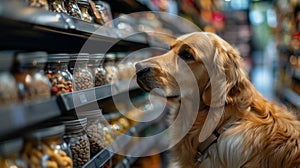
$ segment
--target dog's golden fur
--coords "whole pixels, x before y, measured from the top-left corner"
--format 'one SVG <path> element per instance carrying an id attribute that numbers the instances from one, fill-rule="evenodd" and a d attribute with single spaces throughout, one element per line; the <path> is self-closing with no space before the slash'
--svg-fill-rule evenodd
<path id="1" fill-rule="evenodd" d="M 178 80 L 185 77 L 186 72 L 181 72 L 181 64 L 178 59 L 181 50 L 184 44 L 187 51 L 193 56 L 192 60 L 188 60 L 186 63 L 193 73 L 197 82 L 197 88 L 199 92 L 199 105 L 196 119 L 188 133 L 173 148 L 173 157 L 172 162 L 176 163 L 178 167 L 187 168 L 191 167 L 204 168 L 216 167 L 229 168 L 289 168 L 300 167 L 300 124 L 295 115 L 290 112 L 285 108 L 274 104 L 268 101 L 259 94 L 248 79 L 242 67 L 240 57 L 237 51 L 226 42 L 216 35 L 211 33 L 198 32 L 179 37 L 171 46 L 170 51 L 163 55 L 151 58 L 141 62 L 136 65 L 137 71 L 137 79 L 140 86 L 148 91 L 158 87 L 163 90 L 166 96 L 175 96 L 181 93 L 181 99 L 190 99 L 189 94 L 194 91 L 191 86 L 181 87 L 178 86 Z M 200 139 L 205 139 L 211 134 L 213 130 L 203 128 L 206 120 L 215 115 L 208 115 L 208 110 L 214 108 L 213 112 L 222 114 L 220 119 L 216 126 L 215 130 L 220 133 L 217 142 L 213 144 L 203 153 L 202 160 L 199 160 L 198 149 L 200 142 L 198 136 L 203 135 Z M 176 138 L 176 131 L 180 130 L 181 125 L 177 125 L 173 130 L 172 139 Z M 220 81 L 222 72 L 227 77 L 225 82 Z M 148 73 L 139 72 L 139 71 L 148 67 Z M 187 114 L 189 109 L 189 104 L 184 104 Z M 173 120 L 177 117 L 177 113 L 172 113 Z M 222 113 L 217 110 L 224 105 Z M 213 88 L 212 84 L 218 86 Z M 201 130 L 205 133 L 200 134 Z"/>

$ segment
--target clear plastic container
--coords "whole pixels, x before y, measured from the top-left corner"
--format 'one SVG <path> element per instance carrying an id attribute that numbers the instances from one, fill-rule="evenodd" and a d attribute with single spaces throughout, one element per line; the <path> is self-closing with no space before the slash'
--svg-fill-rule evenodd
<path id="1" fill-rule="evenodd" d="M 51 94 L 52 96 L 56 96 L 61 94 L 64 93 L 71 92 L 73 91 L 73 87 L 72 86 L 74 81 L 73 80 L 72 74 L 68 71 L 69 55 L 65 54 L 50 54 L 48 57 L 48 61 L 47 65 L 46 72 L 45 72 L 48 77 L 50 81 L 52 86 L 51 89 Z"/>
<path id="2" fill-rule="evenodd" d="M 27 168 L 28 166 L 23 158 L 22 159 L 21 152 L 20 154 L 23 144 L 23 140 L 20 138 L 15 138 L 17 139 L 13 139 L 5 141 L 0 142 L 0 167 L 3 168 Z"/>
<path id="3" fill-rule="evenodd" d="M 104 145 L 104 138 L 103 127 L 100 120 L 102 113 L 100 110 L 96 110 L 92 111 L 87 111 L 80 113 L 78 113 L 78 117 L 81 118 L 87 117 L 87 128 L 86 130 L 90 145 L 90 153 L 92 158 L 94 156 L 103 149 Z"/>
<path id="4" fill-rule="evenodd" d="M 112 18 L 111 9 L 109 4 L 105 2 L 99 0 L 95 0 L 95 5 L 101 16 L 104 22 L 104 25 L 108 27 L 114 27 L 113 21 Z"/>
<path id="5" fill-rule="evenodd" d="M 16 82 L 13 76 L 10 72 L 9 70 L 12 63 L 13 55 L 8 53 L 2 52 L 0 54 L 0 105 L 7 105 L 12 104 L 17 102 L 18 98 L 18 91 L 17 87 Z"/>
<path id="6" fill-rule="evenodd" d="M 82 90 L 92 88 L 94 87 L 94 79 L 92 74 L 88 68 L 87 66 L 88 62 L 89 55 L 87 54 L 81 53 L 77 55 L 72 55 L 74 56 L 70 57 L 70 68 L 68 69 L 72 69 L 73 73 L 74 84 L 73 87 L 74 91 Z"/>
<path id="7" fill-rule="evenodd" d="M 64 0 L 48 0 L 49 6 L 49 10 L 55 12 L 68 14 L 68 13 L 64 5 Z"/>
<path id="8" fill-rule="evenodd" d="M 81 10 L 79 8 L 78 4 L 78 0 L 65 0 L 64 3 L 66 9 L 68 14 L 73 17 L 80 19 L 81 19 L 81 14 L 82 16 Z"/>
<path id="9" fill-rule="evenodd" d="M 94 78 L 94 83 L 95 87 L 104 85 L 108 83 L 106 79 L 106 71 L 103 66 L 104 59 L 104 55 L 102 54 L 93 54 L 89 56 L 89 60 L 88 67 Z"/>
<path id="10" fill-rule="evenodd" d="M 49 6 L 47 0 L 26 0 L 28 6 L 32 7 L 36 7 L 46 9 L 44 10 L 49 10 Z"/>
<path id="11" fill-rule="evenodd" d="M 51 85 L 47 76 L 45 75 L 44 70 L 45 64 L 47 60 L 47 54 L 44 52 L 27 52 L 25 53 L 18 53 L 16 56 L 16 60 L 13 71 L 13 74 L 17 83 L 18 93 L 20 101 L 26 102 L 29 101 L 47 99 L 51 97 L 51 91 L 50 93 Z"/>
<path id="12" fill-rule="evenodd" d="M 106 71 L 106 74 L 107 78 L 106 78 L 109 84 L 110 84 L 114 83 L 118 81 L 118 69 L 116 65 L 116 55 L 114 54 L 106 54 L 105 57 L 104 63 L 104 67 Z"/>
<path id="13" fill-rule="evenodd" d="M 64 136 L 64 139 L 67 143 L 68 147 L 70 147 L 72 155 L 73 161 L 73 167 L 76 168 L 80 168 L 86 163 L 90 160 L 90 147 L 89 140 L 85 131 L 87 124 L 87 119 L 85 118 L 81 118 L 83 119 L 73 120 L 63 121 L 63 122 L 66 127 L 66 132 Z"/>
<path id="14" fill-rule="evenodd" d="M 71 152 L 67 145 L 63 140 L 63 137 L 65 129 L 65 125 L 52 125 L 54 126 L 45 127 L 37 129 L 30 133 L 26 137 L 25 144 L 22 155 L 26 161 L 29 167 L 62 167 L 67 168 L 72 166 Z"/>
<path id="15" fill-rule="evenodd" d="M 89 6 L 90 8 L 89 0 L 78 0 L 78 5 L 81 11 L 82 15 L 81 14 L 81 19 L 87 22 L 92 22 L 93 20 L 90 14 L 89 13 Z"/>

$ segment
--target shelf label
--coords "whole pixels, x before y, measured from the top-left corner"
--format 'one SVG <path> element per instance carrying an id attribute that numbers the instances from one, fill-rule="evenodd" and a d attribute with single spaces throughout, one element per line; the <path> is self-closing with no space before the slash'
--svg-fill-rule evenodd
<path id="1" fill-rule="evenodd" d="M 82 103 L 87 103 L 87 100 L 86 95 L 82 92 L 77 94 L 79 95 L 78 96 L 81 103 L 84 104 Z"/>

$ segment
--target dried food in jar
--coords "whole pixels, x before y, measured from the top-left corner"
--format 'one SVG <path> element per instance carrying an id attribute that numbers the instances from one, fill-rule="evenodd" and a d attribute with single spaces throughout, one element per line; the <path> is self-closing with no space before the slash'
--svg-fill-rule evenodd
<path id="1" fill-rule="evenodd" d="M 68 70 L 69 55 L 67 54 L 50 54 L 48 57 L 48 61 L 47 65 L 46 72 L 45 72 L 48 77 L 50 81 L 52 86 L 51 89 L 51 94 L 52 96 L 56 96 L 61 94 L 63 93 L 72 92 L 73 90 L 73 78 L 71 74 Z"/>
<path id="2" fill-rule="evenodd" d="M 36 100 L 46 99 L 50 98 L 50 93 L 51 85 L 48 78 L 44 73 L 44 70 L 45 64 L 47 60 L 47 54 L 44 52 L 26 52 L 22 53 L 17 53 L 16 56 L 16 61 L 13 70 L 12 69 L 13 74 L 18 86 L 18 93 L 20 101 L 24 101 L 24 102 Z"/>
<path id="3" fill-rule="evenodd" d="M 104 67 L 106 71 L 106 77 L 108 78 L 106 78 L 109 84 L 110 84 L 114 83 L 119 80 L 117 79 L 118 75 L 118 70 L 116 66 L 116 55 L 114 54 L 106 54 L 105 57 L 104 63 Z"/>
<path id="4" fill-rule="evenodd" d="M 78 0 L 65 0 L 64 3 L 66 9 L 68 14 L 73 17 L 80 19 L 81 19 L 81 14 L 82 16 L 81 10 L 79 8 L 78 4 Z"/>
<path id="5" fill-rule="evenodd" d="M 106 79 L 106 71 L 103 66 L 104 56 L 103 54 L 94 54 L 89 56 L 89 60 L 88 67 L 94 78 L 94 84 L 95 86 L 99 86 L 104 85 L 108 83 Z"/>
<path id="6" fill-rule="evenodd" d="M 50 11 L 61 13 L 63 13 L 67 14 L 67 11 L 64 5 L 64 0 L 48 0 L 49 4 L 49 7 Z"/>
<path id="7" fill-rule="evenodd" d="M 86 132 L 83 130 L 86 128 L 87 124 L 87 119 L 85 118 L 81 118 L 83 119 L 73 120 L 63 121 L 63 122 L 66 127 L 66 132 L 64 136 L 64 139 L 71 150 L 73 162 L 73 167 L 76 168 L 80 168 L 86 163 L 90 160 L 90 146 L 88 138 Z"/>
<path id="8" fill-rule="evenodd" d="M 47 0 L 26 0 L 28 5 L 28 6 L 32 7 L 36 7 L 46 9 L 44 10 L 49 10 L 49 6 Z"/>
<path id="9" fill-rule="evenodd" d="M 14 138 L 16 139 L 12 139 L 0 142 L 0 167 L 3 168 L 26 168 L 28 167 L 25 161 L 22 157 L 21 155 L 21 151 L 23 144 L 23 140 L 20 138 Z"/>
<path id="10" fill-rule="evenodd" d="M 86 111 L 78 113 L 77 113 L 79 118 L 83 118 L 86 117 L 88 122 L 86 132 L 89 140 L 90 146 L 90 153 L 92 158 L 94 156 L 103 149 L 104 145 L 104 138 L 103 127 L 100 120 L 102 113 L 100 110 L 95 110 L 93 111 Z"/>
<path id="11" fill-rule="evenodd" d="M 70 58 L 70 63 L 73 64 L 74 64 L 73 76 L 74 82 L 73 89 L 79 91 L 77 90 L 82 90 L 92 88 L 94 87 L 94 82 L 93 84 L 94 79 L 91 73 L 87 67 L 88 59 L 88 54 L 80 53 L 82 54 L 75 55 Z"/>
<path id="12" fill-rule="evenodd" d="M 71 154 L 70 150 L 67 145 L 63 140 L 63 136 L 65 128 L 64 125 L 55 125 L 50 127 L 40 128 L 35 130 L 27 135 L 26 138 L 25 144 L 22 155 L 30 167 L 57 167 L 72 168 L 72 160 L 70 156 Z"/>
<path id="13" fill-rule="evenodd" d="M 8 52 L 10 51 L 5 52 L 3 50 L 0 54 L 0 98 L 0 105 L 7 105 L 12 104 L 17 102 L 18 98 L 18 92 L 16 82 L 9 70 L 11 66 L 13 57 L 13 52 Z"/>
<path id="14" fill-rule="evenodd" d="M 93 20 L 90 14 L 89 15 L 89 11 L 90 5 L 89 0 L 78 0 L 78 5 L 81 11 L 82 15 L 81 14 L 81 19 L 87 22 L 92 22 Z"/>

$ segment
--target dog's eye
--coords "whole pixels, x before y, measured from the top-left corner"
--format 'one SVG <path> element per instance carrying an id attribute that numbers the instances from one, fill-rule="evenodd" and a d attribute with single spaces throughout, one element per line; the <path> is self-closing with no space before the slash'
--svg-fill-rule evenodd
<path id="1" fill-rule="evenodd" d="M 194 56 L 188 51 L 187 50 L 183 50 L 178 53 L 178 54 L 180 58 L 186 61 L 193 61 L 194 60 Z"/>

